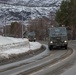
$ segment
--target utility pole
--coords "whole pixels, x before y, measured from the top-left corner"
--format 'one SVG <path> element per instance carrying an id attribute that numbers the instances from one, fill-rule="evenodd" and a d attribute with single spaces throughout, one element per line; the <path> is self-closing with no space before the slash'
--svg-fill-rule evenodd
<path id="1" fill-rule="evenodd" d="M 22 15 L 22 40 L 23 38 L 23 12 L 21 13 Z M 22 7 L 22 12 L 23 10 L 23 5 Z"/>
<path id="2" fill-rule="evenodd" d="M 6 37 L 6 17 L 5 8 L 4 9 L 3 13 L 4 11 L 4 34 Z M 4 2 L 4 7 L 5 7 L 5 3 Z"/>

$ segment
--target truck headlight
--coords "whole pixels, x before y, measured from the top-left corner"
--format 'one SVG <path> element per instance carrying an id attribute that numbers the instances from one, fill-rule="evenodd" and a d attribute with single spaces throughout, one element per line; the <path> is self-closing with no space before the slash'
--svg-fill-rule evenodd
<path id="1" fill-rule="evenodd" d="M 49 43 L 53 43 L 53 41 L 52 41 Z"/>
<path id="2" fill-rule="evenodd" d="M 64 42 L 67 43 L 66 39 Z"/>

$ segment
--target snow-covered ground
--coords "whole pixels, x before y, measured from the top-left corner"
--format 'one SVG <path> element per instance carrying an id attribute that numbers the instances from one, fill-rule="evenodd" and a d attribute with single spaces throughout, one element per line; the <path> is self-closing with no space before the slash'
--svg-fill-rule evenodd
<path id="1" fill-rule="evenodd" d="M 51 17 L 49 16 L 51 12 L 53 16 L 54 15 L 55 15 L 56 12 L 60 6 L 62 1 L 64 0 L 0 0 L 0 25 L 2 25 L 2 27 L 5 23 L 4 18 L 6 18 L 6 25 L 10 25 L 12 21 L 13 22 L 17 22 L 15 21 L 20 22 L 22 21 L 21 17 L 25 18 L 23 20 L 25 21 L 23 22 L 25 26 L 26 22 L 28 24 L 27 22 L 31 19 L 42 18 L 40 17 L 45 17 L 49 18 L 50 21 Z"/>
<path id="2" fill-rule="evenodd" d="M 27 52 L 31 50 L 35 50 L 40 48 L 41 46 L 41 44 L 37 42 L 29 42 L 28 39 L 14 38 L 10 37 L 6 37 L 0 36 L 0 57 L 4 57 L 9 58 L 11 56 L 9 55 L 15 54 L 15 55 Z"/>

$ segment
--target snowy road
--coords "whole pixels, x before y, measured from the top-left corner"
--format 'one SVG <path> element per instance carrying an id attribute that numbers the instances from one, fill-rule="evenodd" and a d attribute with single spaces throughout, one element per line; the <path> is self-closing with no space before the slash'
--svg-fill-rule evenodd
<path id="1" fill-rule="evenodd" d="M 55 66 L 55 67 L 52 67 L 50 66 L 43 70 L 40 73 L 37 74 L 34 74 L 35 75 L 41 74 L 41 75 L 76 75 L 76 41 L 71 41 L 69 42 L 69 47 L 71 47 L 73 49 L 73 53 L 67 58 L 63 62 L 62 61 L 58 63 L 60 63 Z M 53 66 L 53 65 L 52 65 Z M 47 71 L 47 72 L 46 71 Z M 46 73 L 45 72 L 46 72 Z M 42 74 L 41 73 L 42 73 Z M 45 74 L 44 73 L 45 73 Z"/>
<path id="2" fill-rule="evenodd" d="M 43 45 L 46 47 L 46 50 L 39 54 L 32 57 L 31 58 L 16 62 L 8 64 L 1 66 L 0 67 L 0 75 L 18 75 L 16 74 L 23 75 L 29 75 L 27 74 L 32 75 L 51 75 L 49 74 L 54 75 L 60 75 L 60 74 L 64 75 L 68 74 L 69 75 L 69 73 L 68 73 L 70 70 L 71 74 L 73 74 L 73 70 L 75 75 L 75 70 L 74 69 L 76 68 L 74 67 L 70 69 L 69 67 L 66 71 L 66 66 L 65 66 L 67 62 L 68 65 L 70 63 L 74 65 L 72 66 L 76 65 L 76 63 L 75 65 L 76 61 L 73 59 L 71 58 L 74 58 L 76 54 L 76 50 L 75 52 L 76 46 L 75 48 L 76 44 L 75 46 L 76 43 L 75 42 L 71 42 L 68 44 L 70 45 L 68 46 L 73 48 L 73 50 L 69 48 L 67 49 L 69 50 L 66 50 L 62 49 L 49 51 L 48 48 L 48 46 L 47 45 Z M 63 70 L 64 68 L 65 70 L 65 71 Z M 71 62 L 69 61 L 73 61 Z M 63 65 L 64 67 L 62 67 Z M 74 64 L 73 62 L 74 61 Z M 62 70 L 64 71 L 61 71 Z"/>
<path id="3" fill-rule="evenodd" d="M 34 56 L 33 58 L 27 59 L 28 61 L 30 61 L 30 63 L 29 64 L 26 64 L 18 67 L 12 68 L 10 70 L 6 70 L 6 71 L 0 73 L 0 75 L 16 75 L 22 72 L 24 72 L 24 71 L 28 71 L 28 70 L 31 71 L 31 69 L 33 70 L 33 68 L 35 68 L 47 64 L 50 62 L 58 58 L 59 59 L 61 56 L 65 55 L 68 52 L 67 50 L 54 50 L 54 51 L 49 51 L 46 45 L 46 50 L 40 54 L 36 56 Z M 25 62 L 26 63 L 26 60 L 23 60 L 24 62 L 21 61 L 19 61 L 23 63 Z M 27 72 L 25 72 L 25 74 L 24 75 L 27 75 Z M 29 75 L 34 75 L 34 73 Z M 46 55 L 47 57 L 45 57 Z M 42 57 L 43 59 L 41 59 Z M 33 61 L 31 62 L 31 60 Z M 15 62 L 14 64 L 16 64 Z M 17 64 L 18 64 L 19 62 Z M 44 57 L 44 58 L 43 57 Z M 12 64 L 11 64 L 12 65 Z M 7 65 L 6 65 L 7 66 Z M 35 74 L 36 75 L 36 74 Z M 40 75 L 41 75 L 41 74 Z"/>

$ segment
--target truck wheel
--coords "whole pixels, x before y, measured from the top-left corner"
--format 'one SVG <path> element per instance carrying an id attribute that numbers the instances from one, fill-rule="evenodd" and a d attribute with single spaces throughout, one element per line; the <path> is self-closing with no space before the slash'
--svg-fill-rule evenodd
<path id="1" fill-rule="evenodd" d="M 35 43 L 35 40 L 34 41 Z"/>
<path id="2" fill-rule="evenodd" d="M 65 49 L 67 49 L 67 45 L 65 45 Z"/>
<path id="3" fill-rule="evenodd" d="M 53 48 L 53 46 L 49 46 L 49 50 L 52 50 Z"/>

